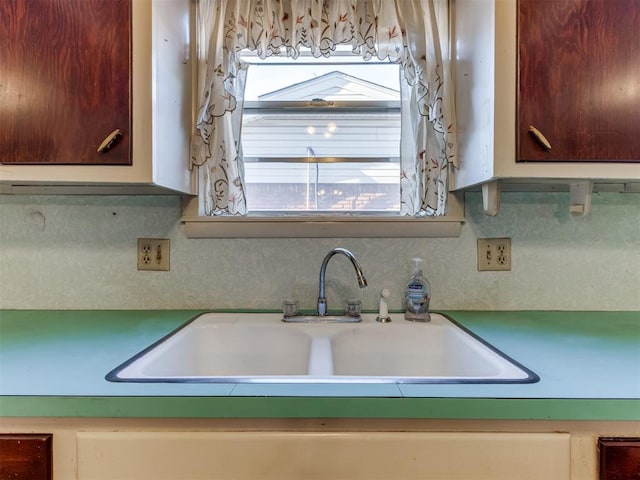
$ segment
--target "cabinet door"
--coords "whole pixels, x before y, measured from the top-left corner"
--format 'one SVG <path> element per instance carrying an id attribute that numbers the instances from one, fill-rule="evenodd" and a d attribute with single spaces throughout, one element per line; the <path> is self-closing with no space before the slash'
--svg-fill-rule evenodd
<path id="1" fill-rule="evenodd" d="M 640 438 L 600 438 L 598 444 L 600 452 L 600 469 L 599 480 L 636 480 L 640 478 Z"/>
<path id="2" fill-rule="evenodd" d="M 153 480 L 157 479 L 224 480 L 313 479 L 332 480 L 413 480 L 513 480 L 568 480 L 570 476 L 570 434 L 551 433 L 376 432 L 153 432 L 78 432 L 78 480 L 101 480 L 122 479 Z"/>
<path id="3" fill-rule="evenodd" d="M 52 434 L 1 434 L 0 439 L 0 480 L 52 480 Z"/>
<path id="4" fill-rule="evenodd" d="M 1 0 L 0 5 L 0 147 L 0 163 L 41 164 L 130 164 L 131 7 L 130 0 Z M 118 128 L 122 135 L 107 153 L 97 153 L 98 146 Z"/>
<path id="5" fill-rule="evenodd" d="M 640 2 L 636 0 L 518 0 L 518 82 L 517 115 L 518 161 L 602 161 L 627 162 L 640 161 L 640 136 L 637 129 L 640 121 Z M 540 131 L 551 145 L 550 150 L 528 130 L 531 125 Z"/>

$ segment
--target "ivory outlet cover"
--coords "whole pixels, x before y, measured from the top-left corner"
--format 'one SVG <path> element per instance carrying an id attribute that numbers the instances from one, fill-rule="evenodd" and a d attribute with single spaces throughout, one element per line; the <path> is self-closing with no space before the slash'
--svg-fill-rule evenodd
<path id="1" fill-rule="evenodd" d="M 511 271 L 511 238 L 483 238 L 477 240 L 477 259 L 478 271 Z"/>

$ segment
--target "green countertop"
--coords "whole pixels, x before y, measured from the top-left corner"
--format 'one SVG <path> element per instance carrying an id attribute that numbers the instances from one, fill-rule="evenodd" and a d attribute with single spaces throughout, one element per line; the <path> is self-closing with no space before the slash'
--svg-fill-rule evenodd
<path id="1" fill-rule="evenodd" d="M 0 310 L 0 416 L 139 417 L 288 417 L 516 419 L 599 420 L 640 420 L 640 312 L 561 312 L 539 311 L 498 312 L 462 311 L 444 312 L 481 337 L 540 376 L 540 382 L 529 384 L 305 384 L 169 384 L 113 383 L 104 379 L 106 373 L 202 311 L 22 311 Z"/>

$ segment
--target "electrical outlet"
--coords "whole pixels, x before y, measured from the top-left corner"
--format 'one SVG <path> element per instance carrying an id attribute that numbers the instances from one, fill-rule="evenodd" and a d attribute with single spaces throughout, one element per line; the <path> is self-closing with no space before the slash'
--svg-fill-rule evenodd
<path id="1" fill-rule="evenodd" d="M 482 239 L 477 239 L 477 259 L 478 271 L 511 271 L 511 238 L 484 238 Z"/>
<path id="2" fill-rule="evenodd" d="M 170 239 L 139 238 L 137 242 L 137 270 L 144 270 L 167 271 L 170 269 Z"/>

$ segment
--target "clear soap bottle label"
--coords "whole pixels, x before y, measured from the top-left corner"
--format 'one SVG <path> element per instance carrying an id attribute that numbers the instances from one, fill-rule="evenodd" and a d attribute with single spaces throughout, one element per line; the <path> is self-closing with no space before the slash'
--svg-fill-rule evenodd
<path id="1" fill-rule="evenodd" d="M 406 290 L 406 309 L 413 313 L 422 313 L 428 311 L 430 297 L 426 285 L 421 282 L 415 281 L 408 284 Z"/>

